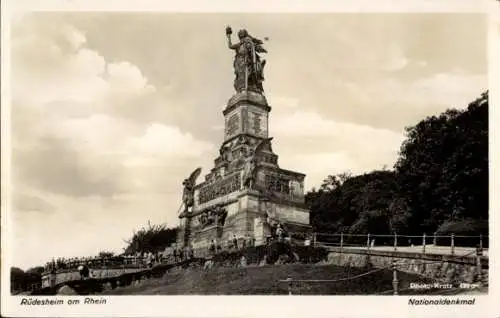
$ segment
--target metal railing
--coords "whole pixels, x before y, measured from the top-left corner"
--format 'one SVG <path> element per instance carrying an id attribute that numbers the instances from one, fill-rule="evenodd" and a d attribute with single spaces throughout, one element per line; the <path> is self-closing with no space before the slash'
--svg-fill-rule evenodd
<path id="1" fill-rule="evenodd" d="M 487 242 L 489 237 L 481 234 L 475 235 L 438 235 L 435 233 L 431 235 L 424 233 L 421 235 L 402 235 L 397 233 L 389 234 L 371 234 L 321 233 L 312 233 L 311 245 L 316 246 L 330 246 L 344 248 L 359 248 L 385 250 L 404 251 L 427 253 L 447 254 L 461 256 L 473 249 L 478 247 L 484 250 L 484 242 Z"/>
<path id="2" fill-rule="evenodd" d="M 348 248 L 359 248 L 379 250 L 409 251 L 422 253 L 447 254 L 462 256 L 477 247 L 482 248 L 487 254 L 488 250 L 483 248 L 483 243 L 488 240 L 488 236 L 478 235 L 473 236 L 455 235 L 436 235 L 436 232 L 432 235 L 403 235 L 395 233 L 386 235 L 376 234 L 363 234 L 325 233 L 317 232 L 309 234 L 290 232 L 281 240 L 301 245 Z M 72 271 L 81 265 L 87 265 L 97 269 L 124 267 L 147 267 L 148 257 L 138 256 L 126 256 L 122 257 L 105 257 L 66 261 L 56 265 L 56 268 L 46 267 L 45 274 L 55 269 L 59 272 Z M 212 253 L 208 247 L 194 249 L 191 256 L 185 251 L 180 251 L 177 255 L 171 254 L 156 258 L 154 264 L 163 263 L 173 263 L 194 257 L 207 257 L 215 252 L 232 251 L 255 245 L 255 241 L 249 240 L 243 240 L 239 238 L 237 246 L 223 245 Z M 457 246 L 456 240 L 471 242 L 470 246 Z M 449 244 L 439 245 L 437 240 L 444 241 Z"/>
<path id="3" fill-rule="evenodd" d="M 280 283 L 287 283 L 288 289 L 287 288 L 288 295 L 293 295 L 293 286 L 297 283 L 306 283 L 310 284 L 323 283 L 333 283 L 354 280 L 388 269 L 392 270 L 392 289 L 376 293 L 376 295 L 388 295 L 386 294 L 399 295 L 413 288 L 408 288 L 400 289 L 400 285 L 399 272 L 402 271 L 398 268 L 407 264 L 393 260 L 390 266 L 383 267 L 368 271 L 364 273 L 353 276 L 337 278 L 338 279 L 294 279 L 290 276 L 286 279 L 279 280 Z M 483 276 L 481 259 L 483 256 L 483 250 L 479 247 L 463 256 L 469 256 L 474 254 L 477 260 L 476 265 L 476 274 L 475 278 L 477 286 L 482 286 Z M 421 262 L 419 265 L 423 266 L 431 264 L 442 263 L 442 261 L 427 261 L 425 262 Z M 411 273 L 423 277 L 428 278 L 421 274 Z M 439 279 L 434 279 L 435 282 L 439 282 Z M 439 283 L 445 283 L 444 281 Z"/>

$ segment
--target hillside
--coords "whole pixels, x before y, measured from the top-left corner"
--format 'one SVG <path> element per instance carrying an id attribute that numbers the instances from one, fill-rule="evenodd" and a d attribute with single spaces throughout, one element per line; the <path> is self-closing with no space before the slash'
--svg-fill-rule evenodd
<path id="1" fill-rule="evenodd" d="M 288 287 L 286 282 L 278 282 L 289 277 L 296 279 L 310 280 L 327 279 L 331 280 L 359 275 L 370 270 L 355 268 L 347 268 L 329 265 L 289 264 L 285 265 L 239 268 L 216 268 L 209 270 L 191 269 L 165 274 L 162 278 L 149 280 L 135 286 L 129 286 L 103 292 L 108 295 L 173 295 L 177 294 L 192 295 L 282 295 L 288 294 Z M 309 294 L 324 295 L 347 295 L 380 294 L 392 290 L 392 271 L 384 270 L 365 276 L 345 281 L 322 283 L 294 283 L 292 290 L 293 294 L 305 295 Z M 401 288 L 407 288 L 410 282 L 430 282 L 430 280 L 421 278 L 419 276 L 400 272 L 399 274 Z"/>

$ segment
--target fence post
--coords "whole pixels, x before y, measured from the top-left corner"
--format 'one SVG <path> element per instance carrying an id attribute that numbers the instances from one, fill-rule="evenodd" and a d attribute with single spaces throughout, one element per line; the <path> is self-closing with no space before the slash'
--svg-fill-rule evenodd
<path id="1" fill-rule="evenodd" d="M 397 234 L 398 233 L 394 232 L 394 249 L 396 252 L 397 248 Z"/>
<path id="2" fill-rule="evenodd" d="M 287 278 L 288 286 L 288 294 L 291 295 L 292 295 L 292 278 L 290 277 Z"/>
<path id="3" fill-rule="evenodd" d="M 341 231 L 340 238 L 340 248 L 343 249 L 343 243 L 344 237 L 343 239 L 343 234 Z"/>
<path id="4" fill-rule="evenodd" d="M 479 246 L 481 249 L 482 251 L 483 247 L 483 238 L 482 233 L 480 233 L 480 237 Z"/>
<path id="5" fill-rule="evenodd" d="M 397 267 L 396 260 L 393 260 L 392 264 L 393 276 L 393 282 L 392 280 L 393 288 L 393 295 L 398 295 L 398 286 L 399 284 L 397 272 Z"/>
<path id="6" fill-rule="evenodd" d="M 452 233 L 451 236 L 451 254 L 454 255 L 455 253 L 455 248 L 454 237 L 454 233 Z"/>
<path id="7" fill-rule="evenodd" d="M 370 235 L 368 232 L 367 237 L 367 248 L 369 251 L 370 247 Z"/>
<path id="8" fill-rule="evenodd" d="M 437 244 L 437 239 L 436 232 L 434 232 L 433 241 L 433 245 L 436 246 Z"/>
<path id="9" fill-rule="evenodd" d="M 482 265 L 481 261 L 483 253 L 483 250 L 481 246 L 479 246 L 476 250 L 476 260 L 477 278 L 477 282 L 480 284 L 482 284 Z"/>
<path id="10" fill-rule="evenodd" d="M 423 233 L 423 252 L 425 255 L 426 249 L 426 233 Z"/>
<path id="11" fill-rule="evenodd" d="M 314 248 L 316 245 L 316 232 L 314 232 L 313 235 L 313 242 L 312 243 L 314 244 L 312 244 Z"/>

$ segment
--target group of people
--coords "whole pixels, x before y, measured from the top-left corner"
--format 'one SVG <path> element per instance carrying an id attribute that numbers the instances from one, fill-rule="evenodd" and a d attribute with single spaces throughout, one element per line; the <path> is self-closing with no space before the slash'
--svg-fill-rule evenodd
<path id="1" fill-rule="evenodd" d="M 190 259 L 194 257 L 194 250 L 190 247 L 182 249 L 175 248 L 172 253 L 171 255 L 167 255 L 166 256 L 167 261 L 169 258 L 169 256 L 173 257 L 173 262 L 181 262 L 185 260 Z"/>
<path id="2" fill-rule="evenodd" d="M 79 266 L 84 265 L 95 266 L 104 265 L 104 258 L 97 256 L 84 257 L 62 258 L 58 258 L 48 262 L 44 266 L 44 271 L 48 272 L 56 270 L 68 270 L 77 269 Z"/>
<path id="3" fill-rule="evenodd" d="M 44 267 L 46 272 L 61 270 L 80 270 L 83 266 L 92 268 L 120 266 L 124 265 L 145 266 L 151 267 L 155 264 L 160 263 L 175 263 L 194 258 L 195 254 L 193 247 L 186 247 L 184 248 L 171 248 L 167 249 L 163 252 L 138 252 L 134 254 L 104 257 L 100 256 L 65 258 L 58 258 L 46 263 Z M 227 240 L 222 245 L 212 240 L 209 246 L 209 252 L 213 254 L 219 252 L 224 249 L 231 250 L 236 250 L 247 247 L 255 246 L 256 239 L 252 237 L 237 237 L 233 233 L 233 237 Z M 283 240 L 286 234 L 282 224 L 278 223 L 272 228 L 271 235 L 268 240 L 276 239 Z"/>
<path id="4" fill-rule="evenodd" d="M 226 248 L 229 250 L 235 250 L 251 246 L 255 246 L 255 238 L 245 237 L 239 237 L 238 239 L 234 233 L 232 238 L 227 240 L 226 244 L 220 245 L 222 244 L 217 244 L 215 240 L 212 240 L 209 247 L 209 251 L 212 253 L 218 252 Z"/>
<path id="5" fill-rule="evenodd" d="M 138 252 L 134 254 L 114 256 L 105 257 L 99 256 L 84 257 L 64 258 L 58 258 L 48 262 L 44 266 L 44 272 L 51 272 L 61 270 L 79 270 L 83 267 L 96 268 L 121 266 L 125 265 L 138 266 L 147 266 L 151 267 L 157 263 L 166 262 L 170 255 L 165 255 L 164 253 L 154 252 Z M 178 261 L 179 259 L 183 259 L 180 252 L 174 252 L 174 261 Z"/>

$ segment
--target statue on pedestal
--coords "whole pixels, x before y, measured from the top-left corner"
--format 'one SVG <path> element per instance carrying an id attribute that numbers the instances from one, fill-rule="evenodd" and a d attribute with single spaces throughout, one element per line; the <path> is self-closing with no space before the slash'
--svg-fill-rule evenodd
<path id="1" fill-rule="evenodd" d="M 198 219 L 200 226 L 201 230 L 211 225 L 224 226 L 226 217 L 227 217 L 227 210 L 221 206 L 219 205 L 218 205 L 211 208 L 210 208 L 199 215 Z"/>
<path id="2" fill-rule="evenodd" d="M 182 201 L 184 206 L 184 210 L 183 214 L 187 214 L 188 213 L 188 209 L 194 205 L 194 185 L 195 187 L 197 177 L 199 176 L 201 172 L 201 168 L 198 168 L 192 172 L 189 178 L 185 179 L 182 184 L 184 188 L 183 191 Z"/>
<path id="3" fill-rule="evenodd" d="M 243 171 L 243 188 L 253 188 L 256 178 L 256 173 L 258 165 L 258 161 L 263 159 L 257 159 L 262 157 L 261 153 L 265 150 L 271 150 L 271 140 L 274 138 L 268 138 L 261 141 L 255 148 L 252 155 L 248 157 L 245 161 Z"/>
<path id="4" fill-rule="evenodd" d="M 249 189 L 253 188 L 256 176 L 255 175 L 257 164 L 255 156 L 252 156 L 246 160 L 243 171 L 243 187 L 245 188 L 249 188 Z"/>
<path id="5" fill-rule="evenodd" d="M 234 44 L 231 42 L 232 29 L 228 26 L 226 29 L 226 34 L 228 41 L 228 47 L 235 51 L 235 58 L 233 63 L 235 76 L 234 87 L 237 92 L 246 91 L 253 91 L 261 94 L 264 92 L 262 83 L 264 80 L 263 71 L 266 61 L 261 59 L 259 53 L 268 53 L 262 46 L 263 42 L 260 40 L 253 37 L 244 29 L 238 31 L 239 42 Z"/>
<path id="6" fill-rule="evenodd" d="M 225 225 L 225 221 L 228 213 L 227 210 L 221 207 L 218 207 L 217 212 L 217 216 L 218 216 L 217 220 L 218 226 L 223 226 Z"/>

